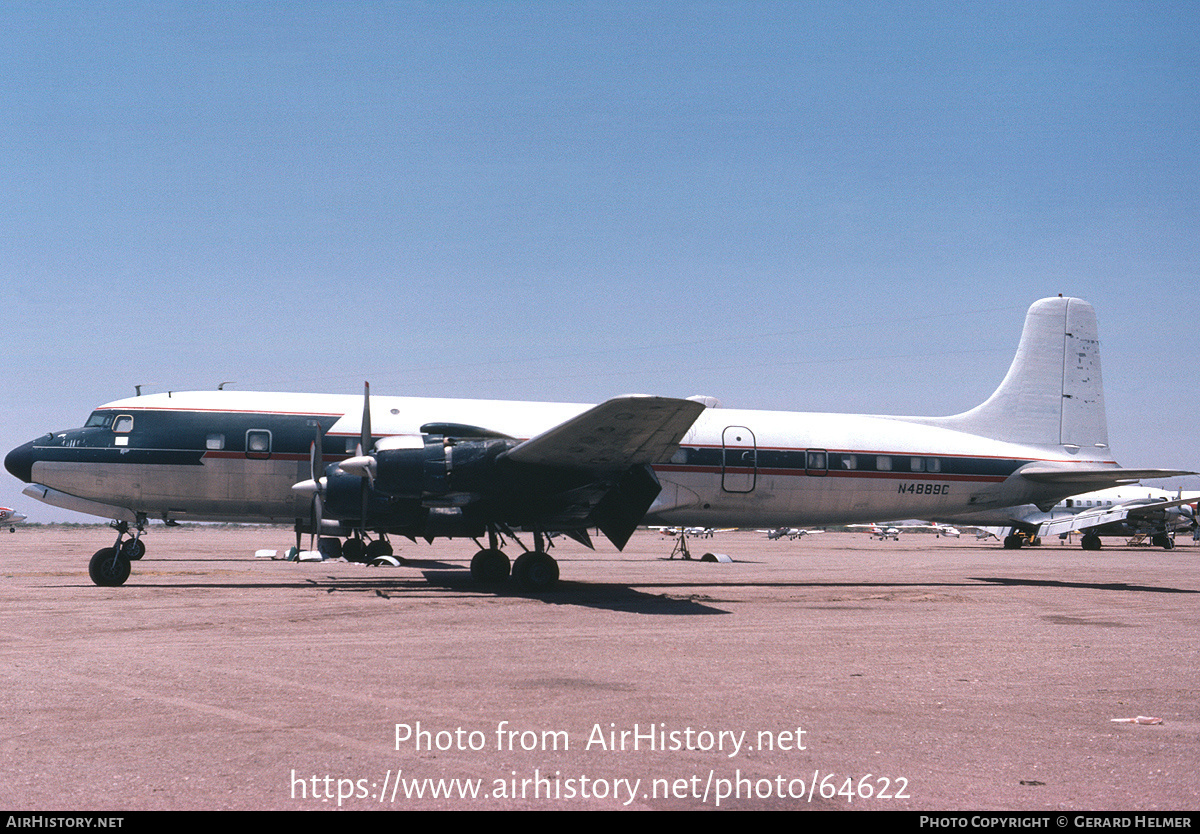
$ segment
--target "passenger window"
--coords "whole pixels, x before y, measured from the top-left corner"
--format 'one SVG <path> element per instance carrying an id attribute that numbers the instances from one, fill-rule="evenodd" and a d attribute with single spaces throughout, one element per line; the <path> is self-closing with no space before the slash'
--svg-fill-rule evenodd
<path id="1" fill-rule="evenodd" d="M 270 453 L 271 445 L 271 435 L 269 431 L 263 430 L 251 430 L 247 432 L 246 441 L 246 449 L 248 454 L 261 455 L 266 455 Z"/>
<path id="2" fill-rule="evenodd" d="M 225 446 L 225 436 L 222 434 L 208 434 L 206 441 L 206 448 L 209 450 L 222 450 Z"/>
<path id="3" fill-rule="evenodd" d="M 876 456 L 876 467 L 877 471 L 890 471 L 892 468 L 892 460 L 890 456 Z"/>
<path id="4" fill-rule="evenodd" d="M 915 472 L 920 472 L 924 471 L 925 465 L 924 467 L 925 462 L 923 458 L 917 457 L 912 457 L 910 460 L 910 471 Z"/>
<path id="5" fill-rule="evenodd" d="M 846 470 L 853 470 L 857 469 L 857 457 L 854 455 L 842 455 L 841 458 L 842 464 L 842 468 Z"/>
<path id="6" fill-rule="evenodd" d="M 936 458 L 926 458 L 927 471 L 932 472 L 940 472 L 941 470 L 940 459 Z"/>

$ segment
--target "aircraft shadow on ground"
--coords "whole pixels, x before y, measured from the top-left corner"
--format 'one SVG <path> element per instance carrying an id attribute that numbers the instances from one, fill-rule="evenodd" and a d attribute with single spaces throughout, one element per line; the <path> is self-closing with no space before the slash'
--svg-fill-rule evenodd
<path id="1" fill-rule="evenodd" d="M 686 581 L 639 582 L 632 584 L 562 580 L 549 592 L 526 592 L 510 581 L 493 587 L 478 584 L 460 563 L 431 560 L 409 560 L 401 567 L 364 568 L 363 576 L 314 575 L 297 570 L 296 578 L 283 581 L 157 582 L 148 576 L 132 578 L 129 588 L 188 589 L 278 589 L 317 588 L 329 593 L 371 593 L 383 599 L 398 599 L 431 591 L 463 597 L 525 598 L 551 605 L 572 606 L 641 614 L 670 616 L 726 614 L 731 611 L 718 607 L 710 594 L 737 589 L 857 589 L 867 591 L 944 588 L 965 589 L 989 585 L 1003 587 L 1035 587 L 1163 594 L 1199 594 L 1200 590 L 1119 582 L 1096 582 L 1008 577 L 965 577 L 959 581 L 920 582 L 823 581 L 743 581 L 709 578 Z"/>
<path id="2" fill-rule="evenodd" d="M 975 581 L 1007 586 L 1067 588 L 1114 591 L 1172 594 L 1196 594 L 1200 592 L 1194 589 L 1178 588 L 1116 582 L 1087 582 L 1060 580 L 1040 580 L 1005 577 L 971 577 Z"/>

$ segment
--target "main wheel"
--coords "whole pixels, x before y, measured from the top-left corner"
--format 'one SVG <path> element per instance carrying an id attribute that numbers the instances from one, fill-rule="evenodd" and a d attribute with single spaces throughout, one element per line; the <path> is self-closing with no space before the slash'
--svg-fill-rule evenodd
<path id="1" fill-rule="evenodd" d="M 1084 535 L 1081 540 L 1081 545 L 1082 549 L 1092 551 L 1100 550 L 1102 546 L 1101 539 L 1098 535 L 1089 533 Z"/>
<path id="2" fill-rule="evenodd" d="M 556 561 L 546 553 L 539 551 L 530 551 L 521 555 L 513 565 L 512 572 L 513 577 L 520 586 L 531 591 L 546 591 L 553 587 L 559 578 L 559 568 Z"/>
<path id="3" fill-rule="evenodd" d="M 375 539 L 366 545 L 366 558 L 369 563 L 382 556 L 389 556 L 393 555 L 393 550 L 389 541 L 382 539 Z"/>
<path id="4" fill-rule="evenodd" d="M 500 549 L 482 549 L 474 556 L 471 562 L 471 575 L 474 580 L 482 584 L 494 584 L 507 579 L 510 573 L 510 560 Z"/>
<path id="5" fill-rule="evenodd" d="M 342 550 L 342 555 L 348 562 L 366 562 L 366 546 L 362 540 L 358 538 L 349 538 L 343 543 Z"/>
<path id="6" fill-rule="evenodd" d="M 94 554 L 89 563 L 89 575 L 95 585 L 109 587 L 122 585 L 129 577 L 131 570 L 130 560 L 122 554 L 118 554 L 115 548 L 110 547 L 99 550 Z"/>

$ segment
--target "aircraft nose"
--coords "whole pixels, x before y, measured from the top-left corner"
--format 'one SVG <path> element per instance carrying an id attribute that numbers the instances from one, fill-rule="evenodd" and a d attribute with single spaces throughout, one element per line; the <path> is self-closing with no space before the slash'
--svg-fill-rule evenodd
<path id="1" fill-rule="evenodd" d="M 32 482 L 32 467 L 34 460 L 34 442 L 32 441 L 16 448 L 9 452 L 5 459 L 5 467 L 9 472 L 20 480 L 27 483 Z"/>

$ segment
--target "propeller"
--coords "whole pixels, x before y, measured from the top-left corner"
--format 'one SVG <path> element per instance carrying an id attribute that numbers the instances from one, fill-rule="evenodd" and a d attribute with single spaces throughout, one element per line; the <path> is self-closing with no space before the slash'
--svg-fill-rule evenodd
<path id="1" fill-rule="evenodd" d="M 364 401 L 361 432 L 355 455 L 341 462 L 337 467 L 343 472 L 361 477 L 361 529 L 365 532 L 368 526 L 368 513 L 371 489 L 374 484 L 376 469 L 371 430 L 369 383 L 364 383 Z M 314 539 L 319 532 L 323 521 L 323 506 L 328 483 L 326 477 L 322 450 L 323 440 L 320 424 L 315 422 L 314 437 L 310 448 L 311 479 L 293 485 L 293 490 L 299 494 L 310 496 L 310 516 Z"/>
<path id="2" fill-rule="evenodd" d="M 364 532 L 368 526 L 368 513 L 370 498 L 370 491 L 373 486 L 377 469 L 371 427 L 369 382 L 364 382 L 363 410 L 360 437 L 355 456 L 344 460 L 339 466 L 345 472 L 361 476 L 361 522 Z"/>
<path id="3" fill-rule="evenodd" d="M 322 436 L 320 424 L 314 421 L 314 438 L 310 446 L 310 466 L 311 478 L 293 485 L 292 489 L 300 495 L 310 495 L 310 519 L 312 530 L 310 541 L 310 550 L 315 549 L 315 538 L 322 524 L 323 506 L 323 484 L 324 468 L 322 448 Z"/>

